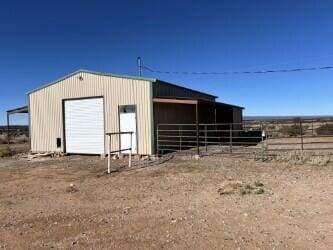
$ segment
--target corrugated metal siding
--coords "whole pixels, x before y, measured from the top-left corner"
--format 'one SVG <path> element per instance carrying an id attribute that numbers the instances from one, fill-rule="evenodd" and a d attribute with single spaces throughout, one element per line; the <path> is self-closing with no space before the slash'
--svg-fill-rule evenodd
<path id="1" fill-rule="evenodd" d="M 153 96 L 154 98 L 163 97 L 167 97 L 190 98 L 207 100 L 211 101 L 215 101 L 215 97 L 208 95 L 209 94 L 200 93 L 196 91 L 169 84 L 165 82 L 158 80 L 157 81 L 153 83 Z"/>
<path id="2" fill-rule="evenodd" d="M 63 151 L 63 121 L 62 100 L 67 99 L 100 96 L 104 96 L 105 122 L 105 132 L 116 132 L 119 130 L 118 105 L 126 105 L 135 104 L 137 107 L 137 118 L 138 154 L 152 154 L 153 131 L 152 126 L 152 113 L 151 82 L 147 81 L 106 76 L 99 75 L 82 72 L 57 83 L 29 94 L 30 105 L 31 151 Z M 112 150 L 118 149 L 119 142 L 117 136 L 113 137 Z M 56 137 L 62 138 L 62 147 L 57 150 L 56 143 Z M 82 82 L 79 78 L 79 75 L 83 77 Z M 107 151 L 107 145 L 105 147 Z"/>

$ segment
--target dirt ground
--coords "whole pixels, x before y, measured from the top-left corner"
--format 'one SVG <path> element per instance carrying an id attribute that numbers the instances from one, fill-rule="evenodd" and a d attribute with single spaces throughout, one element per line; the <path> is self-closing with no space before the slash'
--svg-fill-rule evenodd
<path id="1" fill-rule="evenodd" d="M 29 162 L 25 159 L 17 158 L 0 158 L 0 249 L 164 249 L 333 249 L 333 165 L 323 166 L 300 165 L 272 162 L 263 162 L 226 156 L 217 155 L 202 158 L 198 160 L 187 157 L 177 156 L 162 164 L 144 168 L 115 172 L 109 176 L 102 173 L 106 168 L 106 161 L 93 156 L 70 156 Z M 218 190 L 222 183 L 230 181 L 263 182 L 264 194 L 239 194 L 219 195 Z M 115 160 L 112 165 L 118 165 L 121 160 Z"/>

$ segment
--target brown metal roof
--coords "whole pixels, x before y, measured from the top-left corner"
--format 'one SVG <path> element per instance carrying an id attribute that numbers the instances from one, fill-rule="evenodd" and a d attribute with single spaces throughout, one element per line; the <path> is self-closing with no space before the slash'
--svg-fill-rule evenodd
<path id="1" fill-rule="evenodd" d="M 28 106 L 24 106 L 22 107 L 21 107 L 5 111 L 7 112 L 7 114 L 23 113 L 28 113 Z"/>

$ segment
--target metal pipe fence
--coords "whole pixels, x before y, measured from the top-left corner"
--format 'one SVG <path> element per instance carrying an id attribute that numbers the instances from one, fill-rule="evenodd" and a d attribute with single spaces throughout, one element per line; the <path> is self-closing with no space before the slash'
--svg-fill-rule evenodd
<path id="1" fill-rule="evenodd" d="M 292 151 L 326 151 L 333 154 L 333 120 L 304 120 L 299 119 L 294 120 L 255 122 L 231 123 L 195 124 L 157 124 L 157 154 L 163 154 L 169 152 L 177 152 L 197 154 L 202 154 L 210 152 L 226 153 L 231 154 L 246 154 L 259 155 L 262 159 L 267 155 L 279 152 Z"/>

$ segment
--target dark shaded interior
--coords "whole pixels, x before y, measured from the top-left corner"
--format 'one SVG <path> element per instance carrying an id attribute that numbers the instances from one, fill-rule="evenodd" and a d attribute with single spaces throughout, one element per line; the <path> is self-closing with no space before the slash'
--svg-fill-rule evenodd
<path id="1" fill-rule="evenodd" d="M 175 103 L 170 99 L 170 103 L 166 102 L 154 102 L 154 123 L 155 145 L 156 150 L 157 138 L 157 129 L 159 129 L 159 135 L 163 134 L 163 129 L 173 130 L 175 131 L 164 131 L 170 136 L 179 136 L 179 132 L 184 136 L 182 144 L 186 146 L 186 139 L 189 144 L 193 145 L 196 133 L 196 123 L 200 124 L 199 128 L 200 132 L 199 136 L 203 136 L 203 130 L 209 130 L 208 135 L 212 136 L 216 136 L 215 130 L 230 130 L 230 123 L 238 122 L 242 120 L 242 113 L 242 109 L 234 106 L 221 103 L 204 101 L 199 101 L 196 105 L 196 100 L 191 103 Z M 220 135 L 228 136 L 230 132 L 226 132 L 226 135 L 220 131 Z M 198 109 L 198 122 L 196 116 L 196 109 Z M 223 125 L 213 125 L 217 123 L 226 123 Z M 174 126 L 167 125 L 163 126 L 162 124 L 174 124 Z M 234 109 L 240 110 L 240 112 L 234 112 Z M 186 136 L 192 137 L 188 139 Z M 204 125 L 209 124 L 211 125 Z M 192 131 L 185 131 L 190 130 Z"/>

